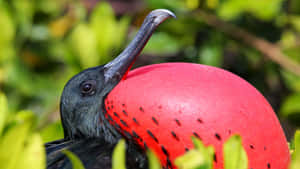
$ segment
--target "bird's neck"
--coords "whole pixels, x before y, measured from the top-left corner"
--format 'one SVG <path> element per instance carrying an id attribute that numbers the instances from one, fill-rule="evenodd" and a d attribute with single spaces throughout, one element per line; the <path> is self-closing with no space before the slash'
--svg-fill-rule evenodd
<path id="1" fill-rule="evenodd" d="M 91 112 L 79 113 L 83 115 L 79 117 L 78 116 L 74 118 L 77 118 L 71 122 L 67 120 L 62 119 L 65 135 L 65 139 L 71 140 L 75 140 L 91 138 L 103 139 L 108 142 L 111 143 L 116 143 L 121 137 L 121 136 L 116 130 L 108 121 L 104 116 L 104 111 L 106 110 L 102 109 L 95 112 Z M 88 114 L 88 113 L 92 113 L 93 114 Z"/>
<path id="2" fill-rule="evenodd" d="M 103 108 L 101 113 L 99 113 L 99 119 L 98 117 L 99 123 L 97 124 L 101 123 L 101 125 L 99 125 L 100 129 L 98 130 L 100 131 L 99 133 L 100 137 L 104 138 L 107 142 L 113 143 L 117 143 L 120 138 L 122 137 L 120 133 L 111 125 L 105 117 L 104 115 L 106 110 Z"/>

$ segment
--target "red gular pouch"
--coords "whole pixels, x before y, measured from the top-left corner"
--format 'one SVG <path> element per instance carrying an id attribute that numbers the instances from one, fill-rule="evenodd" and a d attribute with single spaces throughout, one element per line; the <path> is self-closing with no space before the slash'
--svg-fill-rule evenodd
<path id="1" fill-rule="evenodd" d="M 216 153 L 214 163 L 214 169 L 223 169 L 223 144 L 232 134 L 239 134 L 242 138 L 242 142 L 248 156 L 249 164 L 249 169 L 287 169 L 289 163 L 290 157 L 288 145 L 283 131 L 276 115 L 267 101 L 254 87 L 244 80 L 237 76 L 227 71 L 217 68 L 198 64 L 184 63 L 164 63 L 141 67 L 129 72 L 126 79 L 124 79 L 109 93 L 105 101 L 106 115 L 112 125 L 130 141 L 132 141 L 144 148 L 146 147 L 152 149 L 160 159 L 164 166 L 174 167 L 173 163 L 175 159 L 193 147 L 191 136 L 195 136 L 202 140 L 205 145 L 213 145 Z"/>

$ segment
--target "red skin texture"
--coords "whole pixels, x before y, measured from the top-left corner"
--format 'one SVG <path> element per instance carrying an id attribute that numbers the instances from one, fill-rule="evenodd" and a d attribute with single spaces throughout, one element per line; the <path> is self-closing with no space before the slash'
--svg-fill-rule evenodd
<path id="1" fill-rule="evenodd" d="M 115 126 L 116 122 L 121 128 L 120 132 L 126 137 L 130 139 L 123 130 L 133 135 L 132 130 L 142 139 L 134 139 L 139 145 L 143 147 L 145 142 L 147 146 L 154 150 L 161 160 L 162 164 L 166 164 L 167 157 L 173 162 L 175 158 L 185 153 L 185 148 L 192 148 L 193 145 L 190 139 L 194 132 L 198 134 L 205 145 L 214 145 L 216 153 L 216 160 L 214 163 L 214 168 L 223 169 L 222 144 L 233 134 L 238 134 L 242 136 L 243 144 L 248 156 L 249 162 L 249 169 L 287 169 L 290 158 L 287 142 L 283 131 L 274 111 L 266 100 L 254 87 L 244 80 L 237 76 L 227 71 L 217 68 L 203 65 L 187 63 L 166 63 L 142 67 L 134 70 L 129 73 L 126 79 L 121 81 L 108 95 L 105 104 L 107 112 L 112 118 L 111 124 Z M 147 130 L 151 131 L 155 138 L 151 137 Z M 168 153 L 164 153 L 161 146 L 165 148 Z M 139 123 L 137 124 L 133 118 Z"/>

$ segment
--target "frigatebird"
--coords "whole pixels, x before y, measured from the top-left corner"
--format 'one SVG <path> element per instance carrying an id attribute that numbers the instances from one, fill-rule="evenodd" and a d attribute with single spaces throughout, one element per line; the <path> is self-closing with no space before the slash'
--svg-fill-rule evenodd
<path id="1" fill-rule="evenodd" d="M 131 67 L 135 59 L 140 53 L 156 28 L 160 24 L 169 17 L 176 17 L 173 13 L 168 10 L 162 9 L 158 9 L 151 12 L 145 19 L 139 31 L 131 42 L 119 56 L 107 64 L 87 69 L 79 73 L 70 79 L 65 86 L 61 97 L 60 106 L 60 111 L 61 119 L 64 131 L 64 137 L 63 139 L 50 142 L 45 144 L 47 155 L 47 169 L 71 169 L 72 165 L 68 159 L 61 150 L 68 150 L 76 154 L 82 161 L 86 169 L 111 169 L 112 152 L 119 139 L 123 138 L 121 134 L 109 123 L 105 116 L 104 101 L 107 94 L 124 78 Z M 147 161 L 143 150 L 129 141 L 127 143 L 127 168 L 147 168 Z"/>

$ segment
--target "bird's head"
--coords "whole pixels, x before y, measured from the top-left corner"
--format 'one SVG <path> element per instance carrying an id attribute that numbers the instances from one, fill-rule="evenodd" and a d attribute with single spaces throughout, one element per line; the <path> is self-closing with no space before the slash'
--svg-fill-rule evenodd
<path id="1" fill-rule="evenodd" d="M 61 117 L 64 130 L 65 138 L 68 139 L 84 138 L 97 137 L 104 138 L 109 141 L 113 141 L 120 136 L 109 124 L 104 117 L 105 110 L 103 108 L 103 104 L 105 97 L 121 80 L 126 74 L 132 65 L 136 57 L 141 51 L 157 26 L 169 17 L 176 17 L 173 13 L 167 10 L 159 9 L 151 12 L 144 21 L 139 31 L 135 37 L 125 50 L 116 58 L 108 64 L 87 69 L 83 71 L 71 78 L 64 88 L 61 100 L 60 108 L 61 110 Z"/>

